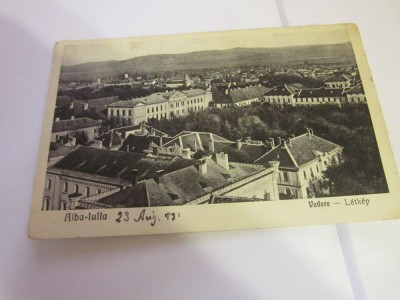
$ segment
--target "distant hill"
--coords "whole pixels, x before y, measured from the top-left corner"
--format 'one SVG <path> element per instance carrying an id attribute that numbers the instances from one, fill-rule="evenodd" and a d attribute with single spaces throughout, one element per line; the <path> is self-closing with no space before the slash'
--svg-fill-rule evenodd
<path id="1" fill-rule="evenodd" d="M 299 46 L 275 48 L 237 48 L 225 50 L 212 50 L 193 52 L 181 54 L 159 54 L 142 56 L 120 61 L 108 61 L 87 63 L 61 67 L 61 78 L 67 80 L 82 80 L 105 76 L 113 75 L 124 72 L 153 72 L 168 71 L 212 69 L 241 66 L 269 65 L 302 63 L 304 61 L 324 63 L 350 61 L 355 61 L 353 50 L 350 43 L 341 43 L 343 44 L 323 45 Z"/>

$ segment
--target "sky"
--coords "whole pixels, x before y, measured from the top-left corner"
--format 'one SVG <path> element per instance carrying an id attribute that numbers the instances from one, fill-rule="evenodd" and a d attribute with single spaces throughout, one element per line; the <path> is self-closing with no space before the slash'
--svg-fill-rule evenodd
<path id="1" fill-rule="evenodd" d="M 135 57 L 154 54 L 175 54 L 206 50 L 219 50 L 230 49 L 238 47 L 249 48 L 255 48 L 259 47 L 266 48 L 282 47 L 306 45 L 331 44 L 342 43 L 349 41 L 348 31 L 344 29 L 329 29 L 329 27 L 311 27 L 312 29 L 305 30 L 303 28 L 284 30 L 276 30 L 270 31 L 266 29 L 257 30 L 230 31 L 217 33 L 186 35 L 179 35 L 122 39 L 102 40 L 69 42 L 65 45 L 63 54 L 62 65 L 71 65 L 83 63 L 113 60 L 123 60 Z"/>

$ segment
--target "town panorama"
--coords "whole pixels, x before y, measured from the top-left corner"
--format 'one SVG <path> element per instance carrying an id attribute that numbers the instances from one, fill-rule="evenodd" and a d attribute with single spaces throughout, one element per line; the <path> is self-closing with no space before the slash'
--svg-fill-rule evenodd
<path id="1" fill-rule="evenodd" d="M 294 201 L 300 199 L 381 193 L 388 192 L 364 90 L 350 43 L 327 45 L 317 45 L 264 50 L 260 48 L 237 48 L 225 50 L 137 57 L 131 60 L 92 63 L 63 66 L 61 70 L 53 122 L 43 198 L 43 210 L 62 210 L 231 203 L 257 201 Z"/>

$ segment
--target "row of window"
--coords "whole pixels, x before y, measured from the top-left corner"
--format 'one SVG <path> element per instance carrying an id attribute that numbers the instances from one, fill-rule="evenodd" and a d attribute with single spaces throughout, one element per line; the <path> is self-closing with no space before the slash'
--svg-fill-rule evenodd
<path id="1" fill-rule="evenodd" d="M 116 112 L 116 116 L 132 116 L 132 110 L 130 109 L 126 109 L 128 110 L 123 109 L 121 110 L 117 109 L 115 110 Z M 110 109 L 110 115 L 113 116 L 114 116 L 114 110 L 112 109 Z"/>
<path id="2" fill-rule="evenodd" d="M 69 185 L 69 183 L 68 182 L 64 182 L 62 190 L 63 193 L 68 193 Z M 73 189 L 73 193 L 79 193 L 80 191 L 80 187 L 78 184 L 74 184 Z M 47 179 L 46 187 L 48 191 L 49 190 L 50 190 L 52 186 L 52 181 L 51 179 Z M 85 195 L 86 197 L 90 196 L 91 192 L 91 188 L 89 187 L 85 187 Z M 96 194 L 97 194 L 101 193 L 101 189 L 96 189 Z"/>

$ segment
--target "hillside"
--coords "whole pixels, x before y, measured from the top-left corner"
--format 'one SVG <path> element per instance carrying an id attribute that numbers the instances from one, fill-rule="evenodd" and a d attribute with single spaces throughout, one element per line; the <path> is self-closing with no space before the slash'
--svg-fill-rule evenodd
<path id="1" fill-rule="evenodd" d="M 350 61 L 355 60 L 350 42 L 342 44 L 301 46 L 274 48 L 237 48 L 225 50 L 213 50 L 193 52 L 181 54 L 160 54 L 135 57 L 127 60 L 119 61 L 114 61 L 96 62 L 67 66 L 63 66 L 61 70 L 61 78 L 67 80 L 76 79 L 89 79 L 93 77 L 109 76 L 123 72 L 153 72 L 208 69 L 213 69 L 242 66 L 269 65 L 303 63 L 304 61 L 324 63 Z"/>

